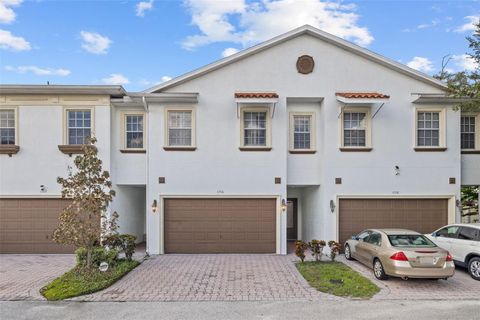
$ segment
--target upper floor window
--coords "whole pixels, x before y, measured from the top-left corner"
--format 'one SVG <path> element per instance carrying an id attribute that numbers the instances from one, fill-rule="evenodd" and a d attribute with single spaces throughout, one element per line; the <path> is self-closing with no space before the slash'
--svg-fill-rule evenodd
<path id="1" fill-rule="evenodd" d="M 125 114 L 125 149 L 144 149 L 144 114 Z"/>
<path id="2" fill-rule="evenodd" d="M 480 121 L 479 122 L 480 115 L 462 115 L 461 118 L 460 128 L 461 130 L 461 149 L 468 150 L 474 150 L 480 148 L 480 144 L 478 141 L 480 135 L 478 126 Z"/>
<path id="3" fill-rule="evenodd" d="M 179 109 L 167 109 L 166 114 L 166 150 L 170 147 L 173 149 L 184 150 L 194 150 L 195 144 L 195 114 L 193 108 L 181 108 Z"/>
<path id="4" fill-rule="evenodd" d="M 439 150 L 443 151 L 445 148 L 445 136 L 444 138 L 445 130 L 445 110 L 419 109 L 421 110 L 416 110 L 416 140 L 415 142 L 417 151 L 426 150 Z"/>
<path id="5" fill-rule="evenodd" d="M 67 110 L 67 141 L 69 145 L 80 145 L 85 143 L 87 138 L 91 136 L 92 132 L 92 127 L 91 110 Z"/>
<path id="6" fill-rule="evenodd" d="M 241 116 L 241 150 L 262 150 L 266 151 L 270 150 L 270 125 L 269 112 L 268 108 L 249 107 L 242 109 Z"/>
<path id="7" fill-rule="evenodd" d="M 0 145 L 16 145 L 16 118 L 15 109 L 2 109 L 0 112 Z"/>
<path id="8" fill-rule="evenodd" d="M 303 152 L 314 151 L 315 147 L 314 130 L 314 113 L 306 113 L 296 112 L 290 114 L 290 153 L 299 153 Z"/>
<path id="9" fill-rule="evenodd" d="M 371 135 L 370 108 L 361 108 L 355 107 L 353 108 L 345 109 L 342 113 L 342 139 L 341 143 L 342 147 L 341 150 L 346 151 L 349 149 L 354 149 L 356 150 L 360 149 L 371 150 L 370 135 Z"/>

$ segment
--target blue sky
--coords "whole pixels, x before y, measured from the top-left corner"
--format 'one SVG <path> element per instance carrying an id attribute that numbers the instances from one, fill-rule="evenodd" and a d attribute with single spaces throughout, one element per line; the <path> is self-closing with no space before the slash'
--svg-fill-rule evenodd
<path id="1" fill-rule="evenodd" d="M 143 90 L 156 84 L 194 69 L 301 25 L 308 23 L 429 74 L 439 72 L 443 55 L 453 55 L 448 67 L 452 72 L 476 67 L 465 54 L 468 50 L 465 38 L 473 32 L 472 22 L 478 21 L 480 14 L 480 1 L 339 1 L 301 0 L 270 0 L 252 1 L 248 0 L 124 1 L 48 1 L 0 0 L 0 83 L 45 84 L 48 80 L 52 84 L 122 84 L 129 91 Z"/>

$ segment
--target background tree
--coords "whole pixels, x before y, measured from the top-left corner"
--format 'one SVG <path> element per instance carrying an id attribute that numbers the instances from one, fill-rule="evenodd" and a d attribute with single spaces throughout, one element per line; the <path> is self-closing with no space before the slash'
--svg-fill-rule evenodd
<path id="1" fill-rule="evenodd" d="M 448 71 L 447 66 L 451 60 L 451 56 L 444 56 L 442 63 L 442 69 L 435 77 L 446 82 L 448 86 L 450 94 L 454 97 L 461 98 L 468 98 L 458 104 L 455 108 L 457 110 L 461 110 L 465 112 L 480 112 L 480 21 L 474 26 L 476 26 L 475 30 L 471 36 L 466 38 L 469 44 L 471 51 L 468 55 L 475 63 L 475 69 L 472 71 L 462 71 L 455 73 Z"/>
<path id="2" fill-rule="evenodd" d="M 101 221 L 112 221 L 106 217 L 106 211 L 109 204 L 113 199 L 115 191 L 111 189 L 112 185 L 109 172 L 102 169 L 102 161 L 97 157 L 96 138 L 88 138 L 84 147 L 84 154 L 76 156 L 74 162 L 76 169 L 74 173 L 70 172 L 67 178 L 58 177 L 57 181 L 62 187 L 62 198 L 72 199 L 72 203 L 62 211 L 59 218 L 60 222 L 58 228 L 54 231 L 53 238 L 55 242 L 62 244 L 69 244 L 78 247 L 84 247 L 87 251 L 87 256 L 86 267 L 91 269 L 92 263 L 91 257 L 93 248 L 100 243 L 101 235 L 111 232 L 110 228 L 116 228 L 116 216 L 114 213 L 112 223 L 101 223 Z"/>

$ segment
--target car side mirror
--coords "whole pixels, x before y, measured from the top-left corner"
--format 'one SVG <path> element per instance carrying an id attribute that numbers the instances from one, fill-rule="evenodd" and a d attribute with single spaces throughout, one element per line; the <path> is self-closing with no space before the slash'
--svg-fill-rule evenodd
<path id="1" fill-rule="evenodd" d="M 431 235 L 431 236 L 436 238 L 438 236 L 436 232 L 433 232 Z"/>
<path id="2" fill-rule="evenodd" d="M 359 239 L 359 237 L 357 236 L 352 236 L 352 240 L 354 240 L 358 241 Z"/>

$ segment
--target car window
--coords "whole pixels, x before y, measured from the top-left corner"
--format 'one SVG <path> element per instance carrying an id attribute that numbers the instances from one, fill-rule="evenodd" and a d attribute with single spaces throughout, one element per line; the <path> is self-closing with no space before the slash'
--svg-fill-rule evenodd
<path id="1" fill-rule="evenodd" d="M 457 234 L 459 227 L 457 226 L 450 226 L 441 229 L 437 232 L 437 236 L 441 237 L 452 238 L 457 238 Z"/>
<path id="2" fill-rule="evenodd" d="M 361 233 L 357 235 L 358 239 L 361 240 L 365 241 L 365 240 L 371 233 L 371 231 L 365 231 L 361 232 Z"/>
<path id="3" fill-rule="evenodd" d="M 436 245 L 431 241 L 429 239 L 422 235 L 403 234 L 401 235 L 388 235 L 388 238 L 392 246 L 397 247 L 436 247 Z"/>
<path id="4" fill-rule="evenodd" d="M 469 240 L 474 240 L 478 241 L 480 240 L 479 235 L 479 230 L 469 227 L 461 227 L 458 233 L 458 239 Z"/>
<path id="5" fill-rule="evenodd" d="M 378 246 L 381 246 L 381 234 L 373 232 L 366 240 L 365 238 L 365 242 Z"/>

